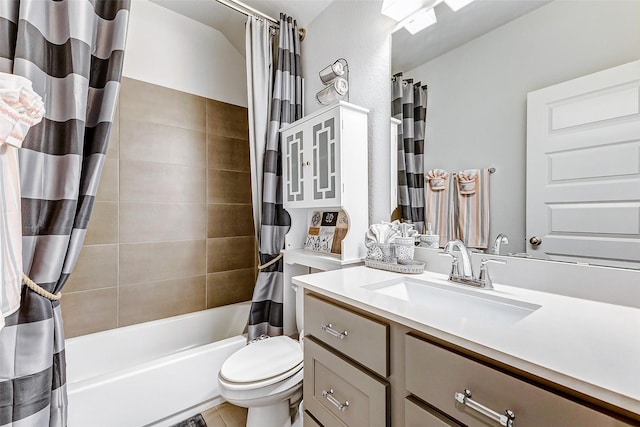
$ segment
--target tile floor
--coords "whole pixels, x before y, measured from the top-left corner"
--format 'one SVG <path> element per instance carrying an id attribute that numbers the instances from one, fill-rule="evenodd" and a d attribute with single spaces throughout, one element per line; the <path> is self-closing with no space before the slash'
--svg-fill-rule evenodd
<path id="1" fill-rule="evenodd" d="M 226 402 L 205 411 L 201 414 L 206 423 L 207 427 L 242 427 L 246 426 L 247 414 L 247 409 L 236 406 Z"/>

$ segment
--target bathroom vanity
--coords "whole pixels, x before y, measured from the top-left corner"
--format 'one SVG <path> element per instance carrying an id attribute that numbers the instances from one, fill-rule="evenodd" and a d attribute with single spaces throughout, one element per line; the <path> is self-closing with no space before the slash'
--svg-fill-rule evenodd
<path id="1" fill-rule="evenodd" d="M 429 272 L 419 275 L 404 275 L 361 267 L 295 277 L 293 283 L 305 289 L 304 399 L 307 425 L 338 426 L 584 426 L 588 427 L 640 425 L 640 309 L 498 284 L 490 291 L 449 283 L 446 275 Z"/>

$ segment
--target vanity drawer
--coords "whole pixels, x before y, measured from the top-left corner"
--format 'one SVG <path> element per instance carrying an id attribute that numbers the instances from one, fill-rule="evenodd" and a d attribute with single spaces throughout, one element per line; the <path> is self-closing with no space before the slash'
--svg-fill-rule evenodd
<path id="1" fill-rule="evenodd" d="M 303 420 L 303 425 L 306 427 L 322 427 L 321 425 L 317 423 L 315 419 L 311 416 L 307 410 L 304 411 Z"/>
<path id="2" fill-rule="evenodd" d="M 305 295 L 304 304 L 304 328 L 307 334 L 312 335 L 373 371 L 384 377 L 389 376 L 389 325 L 377 321 L 310 295 Z"/>
<path id="3" fill-rule="evenodd" d="M 405 427 L 420 427 L 424 426 L 435 427 L 462 427 L 461 425 L 449 419 L 420 403 L 415 401 L 410 397 L 405 399 Z"/>
<path id="4" fill-rule="evenodd" d="M 627 424 L 543 389 L 411 335 L 405 335 L 406 388 L 409 392 L 470 427 L 500 425 L 469 406 L 471 402 L 464 404 L 458 402 L 453 396 L 457 393 L 464 393 L 465 388 L 472 392 L 471 399 L 503 416 L 507 409 L 513 411 L 515 418 L 514 425 L 518 427 L 563 426 L 599 427 L 627 426 Z"/>
<path id="5" fill-rule="evenodd" d="M 339 426 L 360 427 L 382 427 L 389 426 L 388 396 L 389 390 L 388 384 L 377 377 L 363 370 L 330 351 L 310 337 L 305 340 L 304 363 L 304 378 L 303 387 L 305 408 L 325 427 Z"/>

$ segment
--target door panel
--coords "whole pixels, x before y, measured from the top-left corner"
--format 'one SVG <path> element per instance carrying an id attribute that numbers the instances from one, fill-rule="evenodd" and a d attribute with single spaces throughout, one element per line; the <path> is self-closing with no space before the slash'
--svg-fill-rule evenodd
<path id="1" fill-rule="evenodd" d="M 526 251 L 540 257 L 542 251 L 549 259 L 575 261 L 640 269 L 640 60 L 621 66 L 529 93 L 527 119 L 527 242 L 534 236 L 543 240 L 539 246 L 528 246 Z"/>

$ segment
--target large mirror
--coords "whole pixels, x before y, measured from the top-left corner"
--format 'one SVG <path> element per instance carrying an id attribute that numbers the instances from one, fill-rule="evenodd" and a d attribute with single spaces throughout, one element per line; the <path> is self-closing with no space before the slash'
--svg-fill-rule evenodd
<path id="1" fill-rule="evenodd" d="M 434 7 L 438 22 L 413 36 L 403 29 L 392 34 L 392 76 L 401 71 L 404 77 L 428 86 L 428 99 L 424 156 L 425 171 L 437 168 L 454 171 L 477 168 L 496 168 L 491 177 L 491 241 L 500 233 L 507 235 L 510 242 L 502 247 L 502 254 L 517 254 L 564 261 L 580 261 L 569 254 L 562 257 L 552 257 L 532 246 L 526 228 L 526 187 L 527 93 L 640 59 L 640 2 L 608 0 L 565 0 L 543 1 L 513 0 L 477 0 L 454 13 L 443 2 Z M 627 268 L 638 268 L 640 258 L 635 264 L 614 259 L 591 263 Z M 637 217 L 640 208 L 636 199 L 628 213 Z"/>

